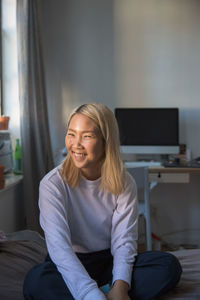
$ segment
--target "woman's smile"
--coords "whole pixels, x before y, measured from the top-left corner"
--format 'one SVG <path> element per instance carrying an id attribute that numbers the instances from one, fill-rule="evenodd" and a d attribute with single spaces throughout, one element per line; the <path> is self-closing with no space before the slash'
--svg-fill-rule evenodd
<path id="1" fill-rule="evenodd" d="M 77 161 L 81 161 L 85 159 L 86 155 L 85 153 L 81 153 L 73 151 L 72 152 L 72 153 L 74 157 Z"/>

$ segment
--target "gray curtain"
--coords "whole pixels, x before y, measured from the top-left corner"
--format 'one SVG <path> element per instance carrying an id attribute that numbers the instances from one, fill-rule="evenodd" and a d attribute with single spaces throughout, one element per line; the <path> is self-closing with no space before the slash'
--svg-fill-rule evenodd
<path id="1" fill-rule="evenodd" d="M 20 104 L 21 140 L 23 159 L 24 191 L 24 198 L 26 218 L 27 228 L 34 230 L 41 231 L 39 224 L 38 193 L 39 182 L 46 173 L 53 168 L 53 162 L 50 139 L 48 120 L 47 105 L 45 87 L 42 52 L 39 19 L 39 1 L 35 0 L 17 0 L 17 28 L 19 71 L 19 88 Z"/>

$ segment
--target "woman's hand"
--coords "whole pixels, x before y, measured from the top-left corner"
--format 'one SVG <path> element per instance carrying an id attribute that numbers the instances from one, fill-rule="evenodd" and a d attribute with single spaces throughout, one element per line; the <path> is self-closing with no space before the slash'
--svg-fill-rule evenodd
<path id="1" fill-rule="evenodd" d="M 131 300 L 128 294 L 128 287 L 129 287 L 127 283 L 121 280 L 116 280 L 113 286 L 107 295 L 107 300 Z"/>

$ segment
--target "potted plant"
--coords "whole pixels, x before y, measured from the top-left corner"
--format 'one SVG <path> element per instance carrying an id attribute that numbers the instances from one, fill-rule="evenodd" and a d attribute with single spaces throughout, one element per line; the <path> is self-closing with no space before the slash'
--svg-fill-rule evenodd
<path id="1" fill-rule="evenodd" d="M 0 117 L 0 130 L 8 130 L 9 123 L 10 117 L 8 116 L 3 115 L 1 116 Z"/>

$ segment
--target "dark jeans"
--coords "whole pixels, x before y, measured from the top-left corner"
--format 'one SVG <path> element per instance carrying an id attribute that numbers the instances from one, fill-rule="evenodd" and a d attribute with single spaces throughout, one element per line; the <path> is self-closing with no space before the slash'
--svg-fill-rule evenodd
<path id="1" fill-rule="evenodd" d="M 133 270 L 132 279 L 132 284 L 129 293 L 131 299 L 136 299 L 149 300 L 161 295 L 174 287 L 179 281 L 182 271 L 180 264 L 176 257 L 169 253 L 158 251 L 147 251 L 137 255 Z M 72 300 L 74 299 L 67 287 L 61 275 L 58 271 L 56 265 L 51 260 L 48 255 L 44 263 L 37 265 L 30 270 L 27 275 L 24 282 L 24 296 L 26 300 Z M 101 251 L 85 254 L 77 253 L 78 257 L 90 275 L 97 283 L 99 287 L 111 282 L 112 278 L 112 273 L 113 259 L 109 249 Z"/>

